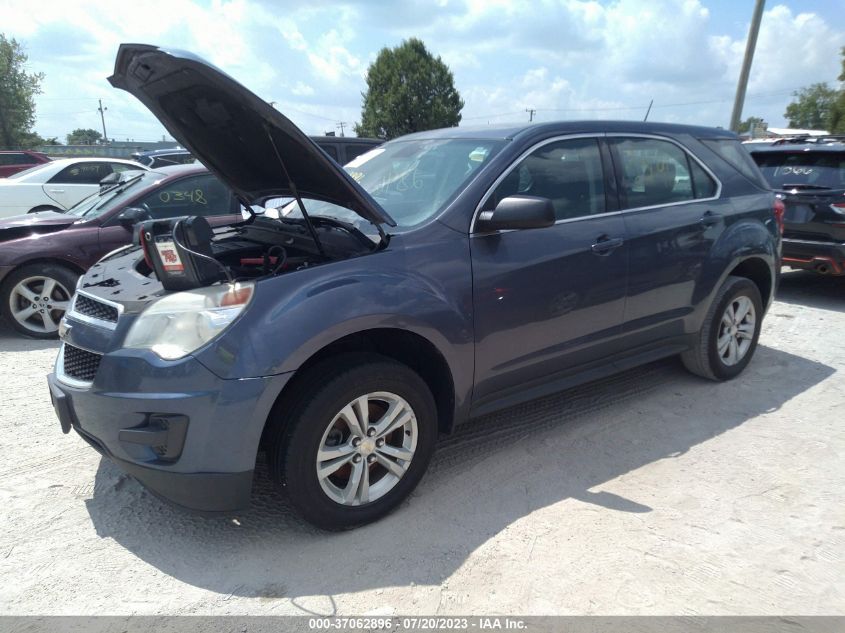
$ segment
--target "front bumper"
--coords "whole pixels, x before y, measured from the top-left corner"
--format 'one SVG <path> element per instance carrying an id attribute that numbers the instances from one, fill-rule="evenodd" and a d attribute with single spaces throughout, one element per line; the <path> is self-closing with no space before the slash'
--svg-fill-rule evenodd
<path id="1" fill-rule="evenodd" d="M 106 355 L 93 383 L 86 387 L 72 386 L 53 373 L 47 377 L 54 408 L 65 433 L 74 430 L 99 452 L 107 457 L 156 495 L 187 509 L 205 513 L 230 512 L 246 508 L 249 504 L 253 471 L 261 434 L 270 411 L 289 374 L 241 380 L 220 379 L 191 357 L 165 368 L 152 366 L 142 358 Z"/>
<path id="2" fill-rule="evenodd" d="M 827 274 L 840 275 L 845 274 L 845 243 L 804 240 L 789 238 L 784 238 L 782 264 L 791 268 L 811 270 Z"/>

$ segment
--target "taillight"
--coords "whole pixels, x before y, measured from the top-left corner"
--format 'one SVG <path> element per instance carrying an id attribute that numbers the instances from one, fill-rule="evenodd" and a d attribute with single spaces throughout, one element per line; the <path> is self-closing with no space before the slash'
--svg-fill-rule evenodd
<path id="1" fill-rule="evenodd" d="M 830 206 L 833 211 L 839 214 L 845 215 L 845 202 L 840 202 L 838 203 L 832 203 Z"/>
<path id="2" fill-rule="evenodd" d="M 783 234 L 784 230 L 784 225 L 785 205 L 783 201 L 778 197 L 776 197 L 773 206 L 773 211 L 776 222 L 780 233 Z"/>

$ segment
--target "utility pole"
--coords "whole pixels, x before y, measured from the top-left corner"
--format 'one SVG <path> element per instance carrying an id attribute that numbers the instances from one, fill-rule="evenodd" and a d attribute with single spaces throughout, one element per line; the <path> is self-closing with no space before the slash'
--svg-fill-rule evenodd
<path id="1" fill-rule="evenodd" d="M 336 128 L 339 128 L 341 133 L 340 136 L 343 137 L 345 136 L 344 131 L 344 126 L 349 124 L 346 122 L 341 121 L 337 123 Z"/>
<path id="2" fill-rule="evenodd" d="M 109 143 L 108 139 L 105 122 L 104 116 L 104 112 L 108 108 L 104 108 L 102 104 L 102 100 L 98 98 L 99 106 L 98 110 L 101 116 L 104 143 Z"/>
<path id="3" fill-rule="evenodd" d="M 526 110 L 525 111 L 529 113 L 529 123 L 533 122 L 533 119 L 536 112 L 536 109 L 532 109 L 526 108 Z"/>
<path id="4" fill-rule="evenodd" d="M 737 133 L 743 108 L 750 71 L 755 49 L 765 3 L 765 0 L 756 0 L 756 2 L 748 35 L 745 53 L 739 79 L 733 108 L 730 123 L 730 129 Z"/>

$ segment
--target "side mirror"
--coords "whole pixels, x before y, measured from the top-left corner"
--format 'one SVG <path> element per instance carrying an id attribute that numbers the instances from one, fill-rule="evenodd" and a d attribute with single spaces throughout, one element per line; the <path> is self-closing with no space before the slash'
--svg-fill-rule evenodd
<path id="1" fill-rule="evenodd" d="M 555 224 L 555 213 L 551 199 L 532 196 L 515 195 L 502 199 L 493 211 L 483 211 L 479 214 L 475 227 L 476 232 L 488 232 L 502 230 L 544 228 Z"/>
<path id="2" fill-rule="evenodd" d="M 135 207 L 127 207 L 120 212 L 117 216 L 117 220 L 122 226 L 128 230 L 131 230 L 137 223 L 151 219 L 149 212 L 143 208 Z"/>
<path id="3" fill-rule="evenodd" d="M 100 191 L 101 193 L 119 183 L 120 177 L 120 173 L 116 172 L 113 172 L 100 180 L 99 183 Z"/>

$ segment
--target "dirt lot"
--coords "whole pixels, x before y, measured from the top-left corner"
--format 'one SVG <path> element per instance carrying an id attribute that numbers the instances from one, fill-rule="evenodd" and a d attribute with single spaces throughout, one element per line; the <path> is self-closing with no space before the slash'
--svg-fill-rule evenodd
<path id="1" fill-rule="evenodd" d="M 658 363 L 474 422 L 441 446 L 432 469 L 408 504 L 380 523 L 345 534 L 322 534 L 297 521 L 263 477 L 255 483 L 253 510 L 238 517 L 211 519 L 190 516 L 161 503 L 73 435 L 63 436 L 51 409 L 45 379 L 58 345 L 20 339 L 0 330 L 0 431 L 3 459 L 0 463 L 0 612 L 10 614 L 505 614 L 845 614 L 845 384 L 845 281 L 789 273 L 766 321 L 757 356 L 743 377 L 722 386 L 691 377 L 674 360 Z"/>

